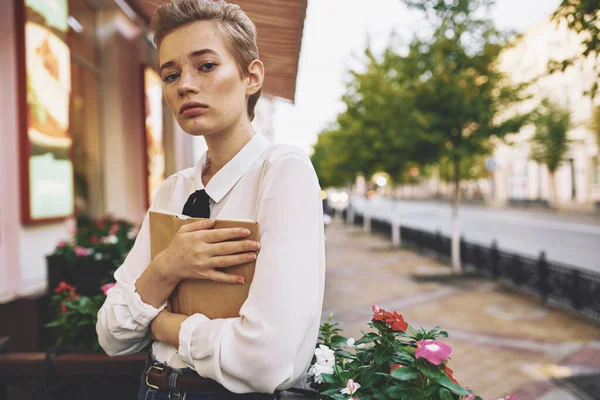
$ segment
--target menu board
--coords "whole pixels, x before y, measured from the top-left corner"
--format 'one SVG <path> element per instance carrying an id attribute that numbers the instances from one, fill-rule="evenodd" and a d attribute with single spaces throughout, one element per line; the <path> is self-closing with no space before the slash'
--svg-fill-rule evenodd
<path id="1" fill-rule="evenodd" d="M 24 168 L 26 202 L 23 214 L 24 223 L 40 222 L 59 219 L 71 216 L 74 211 L 74 189 L 73 166 L 70 154 L 72 143 L 69 127 L 71 80 L 70 50 L 66 40 L 68 9 L 67 0 L 25 0 L 25 18 L 24 25 L 25 47 L 24 52 L 26 96 L 26 130 L 23 148 Z"/>

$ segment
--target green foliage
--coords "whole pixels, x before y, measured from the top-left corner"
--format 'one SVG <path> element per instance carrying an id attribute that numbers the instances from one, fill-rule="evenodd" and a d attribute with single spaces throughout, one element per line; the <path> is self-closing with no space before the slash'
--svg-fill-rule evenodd
<path id="1" fill-rule="evenodd" d="M 390 47 L 379 61 L 366 49 L 367 65 L 363 73 L 353 72 L 344 101 L 347 109 L 339 115 L 335 124 L 320 135 L 316 145 L 313 160 L 320 178 L 328 184 L 339 185 L 353 179 L 360 172 L 368 179 L 374 172 L 384 171 L 390 174 L 396 183 L 415 181 L 406 171 L 413 166 L 425 167 L 440 162 L 443 176 L 454 181 L 481 176 L 484 172 L 481 167 L 483 157 L 491 152 L 493 139 L 517 132 L 528 122 L 528 115 L 514 113 L 515 104 L 527 98 L 525 91 L 527 84 L 514 85 L 498 68 L 498 58 L 510 38 L 495 28 L 489 19 L 482 17 L 484 9 L 492 3 L 488 0 L 401 0 L 410 7 L 423 11 L 431 24 L 434 34 L 424 38 L 415 36 L 410 44 L 408 54 L 399 54 Z"/>
<path id="2" fill-rule="evenodd" d="M 97 337 L 96 330 L 97 314 L 104 301 L 105 297 L 99 290 L 99 295 L 89 296 L 80 296 L 73 287 L 63 282 L 55 291 L 50 304 L 50 310 L 54 313 L 54 318 L 50 323 L 46 324 L 53 336 L 55 347 L 63 347 L 67 346 L 72 349 L 86 351 L 99 351 L 101 350 Z"/>
<path id="3" fill-rule="evenodd" d="M 594 134 L 596 139 L 596 143 L 599 149 L 600 149 L 600 106 L 595 106 L 592 112 L 592 118 L 590 126 Z"/>
<path id="4" fill-rule="evenodd" d="M 580 34 L 582 48 L 581 52 L 573 57 L 561 60 L 553 60 L 549 62 L 548 67 L 550 72 L 564 71 L 578 61 L 581 61 L 591 57 L 595 60 L 594 69 L 597 75 L 597 80 L 591 83 L 589 90 L 585 94 L 594 98 L 598 91 L 600 78 L 600 64 L 598 61 L 600 54 L 600 2 L 597 0 L 563 0 L 551 18 L 558 24 L 566 21 L 568 28 Z"/>
<path id="5" fill-rule="evenodd" d="M 418 399 L 427 400 L 458 400 L 467 398 L 481 400 L 481 398 L 473 395 L 471 391 L 458 384 L 447 366 L 448 360 L 440 365 L 435 365 L 421 357 L 417 358 L 415 351 L 418 347 L 421 340 L 435 340 L 449 335 L 438 326 L 431 330 L 409 328 L 405 331 L 393 330 L 391 324 L 386 323 L 386 318 L 393 314 L 377 309 L 374 313 L 373 320 L 367 325 L 373 330 L 366 333 L 350 347 L 346 343 L 346 339 L 339 335 L 340 331 L 337 323 L 332 323 L 331 319 L 321 326 L 319 341 L 315 354 L 330 351 L 335 352 L 335 358 L 330 357 L 320 363 L 331 367 L 328 373 L 320 373 L 321 383 L 316 383 L 320 380 L 315 376 L 311 384 L 319 393 L 319 397 L 337 400 L 347 400 L 351 397 L 363 400 L 387 400 L 391 399 L 408 400 Z M 350 379 L 361 386 L 352 394 L 342 394 L 343 390 L 349 386 Z M 315 355 L 308 375 L 315 375 L 315 364 L 319 364 Z M 378 319 L 377 314 L 384 317 Z"/>
<path id="6" fill-rule="evenodd" d="M 107 216 L 107 217 L 96 219 L 92 219 L 85 217 L 79 217 L 77 224 L 78 227 L 72 238 L 68 241 L 61 241 L 54 250 L 53 255 L 59 256 L 65 259 L 67 264 L 72 264 L 76 261 L 82 261 L 87 265 L 100 264 L 104 267 L 109 261 L 116 270 L 124 261 L 126 256 L 133 246 L 137 233 L 133 224 L 127 221 Z"/>
<path id="7" fill-rule="evenodd" d="M 535 126 L 535 132 L 530 140 L 531 146 L 531 150 L 530 157 L 535 161 L 546 166 L 551 174 L 554 174 L 561 164 L 564 159 L 565 154 L 568 152 L 571 141 L 568 137 L 568 132 L 573 126 L 571 114 L 569 110 L 560 107 L 546 99 L 541 104 L 533 119 Z"/>

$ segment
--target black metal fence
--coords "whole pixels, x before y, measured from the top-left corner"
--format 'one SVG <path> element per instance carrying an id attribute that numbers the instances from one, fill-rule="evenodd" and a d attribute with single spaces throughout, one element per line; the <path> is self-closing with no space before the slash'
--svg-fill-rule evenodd
<path id="1" fill-rule="evenodd" d="M 545 252 L 541 252 L 539 258 L 534 258 L 515 253 L 510 253 L 499 249 L 497 243 L 493 242 L 490 246 L 467 242 L 464 237 L 460 237 L 461 259 L 463 266 L 484 276 L 501 280 L 540 298 L 542 301 L 562 306 L 596 320 L 600 322 L 600 274 L 595 272 L 547 260 Z M 432 251 L 437 255 L 447 259 L 451 258 L 451 239 L 438 232 L 434 233 L 404 226 L 399 228 L 401 240 L 422 249 Z M 384 234 L 391 238 L 393 228 L 391 222 L 371 217 L 371 231 Z M 353 224 L 362 226 L 364 219 L 362 215 L 355 213 Z M 343 215 L 345 222 L 348 216 L 344 210 Z"/>

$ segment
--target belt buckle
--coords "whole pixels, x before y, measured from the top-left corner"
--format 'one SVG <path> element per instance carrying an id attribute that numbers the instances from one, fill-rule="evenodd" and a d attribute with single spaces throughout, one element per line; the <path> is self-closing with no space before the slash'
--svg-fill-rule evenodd
<path id="1" fill-rule="evenodd" d="M 152 365 L 147 371 L 146 374 L 146 385 L 151 388 L 156 390 L 160 390 L 160 388 L 158 386 L 150 384 L 148 380 L 149 374 L 149 372 L 153 369 L 155 369 L 159 371 L 164 371 L 164 368 Z"/>

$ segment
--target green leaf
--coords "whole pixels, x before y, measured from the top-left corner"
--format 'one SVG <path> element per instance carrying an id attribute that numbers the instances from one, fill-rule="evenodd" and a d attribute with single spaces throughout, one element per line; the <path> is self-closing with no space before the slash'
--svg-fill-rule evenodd
<path id="1" fill-rule="evenodd" d="M 469 390 L 463 388 L 452 381 L 451 382 L 450 378 L 445 375 L 442 376 L 442 377 L 436 380 L 437 383 L 447 388 L 454 393 L 458 395 L 463 396 L 467 395 L 471 393 Z"/>
<path id="2" fill-rule="evenodd" d="M 420 372 L 426 377 L 432 380 L 437 381 L 439 378 L 447 376 L 441 371 L 440 367 L 434 365 L 426 361 L 422 361 L 417 363 L 417 367 Z"/>
<path id="3" fill-rule="evenodd" d="M 374 356 L 374 360 L 376 364 L 382 364 L 387 362 L 391 360 L 392 356 L 387 348 L 382 345 L 377 345 L 375 351 Z"/>
<path id="4" fill-rule="evenodd" d="M 452 395 L 449 390 L 445 388 L 441 388 L 439 391 L 440 400 L 454 400 Z"/>
<path id="5" fill-rule="evenodd" d="M 418 400 L 423 399 L 422 390 L 404 385 L 396 385 L 387 389 L 386 393 L 390 398 L 398 400 Z"/>
<path id="6" fill-rule="evenodd" d="M 344 386 L 344 382 L 341 382 L 341 379 L 337 376 L 332 374 L 328 374 L 322 373 L 321 376 L 323 378 L 324 382 L 329 384 L 332 385 L 339 385 Z"/>
<path id="7" fill-rule="evenodd" d="M 342 350 L 336 350 L 335 353 L 336 357 L 339 357 L 347 359 L 354 360 L 356 359 L 356 356 L 351 354 L 346 351 Z"/>
<path id="8" fill-rule="evenodd" d="M 373 342 L 376 340 L 381 340 L 381 336 L 375 333 L 369 333 L 367 334 L 355 342 L 355 345 L 372 343 Z"/>
<path id="9" fill-rule="evenodd" d="M 319 393 L 321 394 L 319 395 L 326 396 L 330 396 L 334 394 L 340 394 L 340 388 L 331 388 Z"/>
<path id="10" fill-rule="evenodd" d="M 391 373 L 392 378 L 403 381 L 413 380 L 414 379 L 418 379 L 419 377 L 419 371 L 416 369 L 409 367 L 406 367 L 402 368 L 398 368 Z"/>

